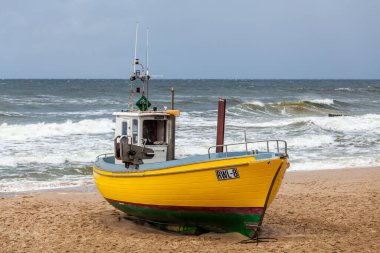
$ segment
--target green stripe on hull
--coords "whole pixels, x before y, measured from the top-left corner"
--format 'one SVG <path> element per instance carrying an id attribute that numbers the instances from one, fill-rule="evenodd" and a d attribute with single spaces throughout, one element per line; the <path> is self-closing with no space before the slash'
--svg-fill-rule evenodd
<path id="1" fill-rule="evenodd" d="M 195 226 L 207 230 L 218 232 L 238 232 L 246 236 L 252 236 L 252 231 L 246 228 L 244 224 L 255 224 L 259 223 L 263 214 L 230 213 L 220 212 L 195 211 L 191 210 L 170 210 L 151 207 L 146 207 L 131 205 L 124 203 L 107 199 L 108 202 L 116 208 L 132 216 L 146 220 L 161 223 L 173 224 L 191 226 Z"/>

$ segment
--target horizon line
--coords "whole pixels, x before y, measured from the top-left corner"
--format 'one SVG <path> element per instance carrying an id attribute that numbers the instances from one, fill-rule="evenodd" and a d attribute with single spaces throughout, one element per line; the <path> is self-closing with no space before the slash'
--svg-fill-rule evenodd
<path id="1" fill-rule="evenodd" d="M 365 80 L 380 81 L 380 78 L 158 78 L 156 79 L 152 79 L 149 81 L 162 80 Z M 70 77 L 72 78 L 0 78 L 0 80 L 124 80 L 129 81 L 129 78 L 74 78 Z"/>

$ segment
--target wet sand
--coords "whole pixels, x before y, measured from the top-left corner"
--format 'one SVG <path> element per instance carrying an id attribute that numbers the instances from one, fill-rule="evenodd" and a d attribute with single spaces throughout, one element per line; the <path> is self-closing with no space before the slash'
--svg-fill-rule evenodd
<path id="1" fill-rule="evenodd" d="M 124 219 L 125 215 L 118 212 L 102 199 L 98 192 L 78 191 L 59 191 L 5 195 L 0 198 L 0 252 L 177 252 L 374 252 L 378 252 L 380 245 L 380 168 L 366 169 L 331 170 L 308 172 L 288 172 L 279 194 L 267 211 L 260 236 L 274 238 L 278 240 L 258 244 L 252 243 L 246 244 L 238 243 L 246 238 L 236 233 L 221 234 L 209 233 L 198 236 L 185 236 L 162 231 Z"/>

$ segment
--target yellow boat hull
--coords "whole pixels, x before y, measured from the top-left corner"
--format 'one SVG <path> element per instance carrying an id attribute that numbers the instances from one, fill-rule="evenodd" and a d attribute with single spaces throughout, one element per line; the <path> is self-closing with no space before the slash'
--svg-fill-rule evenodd
<path id="1" fill-rule="evenodd" d="M 196 226 L 211 230 L 224 231 L 236 231 L 249 236 L 251 232 L 247 225 L 261 223 L 266 209 L 274 199 L 281 184 L 283 176 L 288 166 L 288 159 L 278 157 L 270 159 L 255 160 L 254 155 L 242 157 L 214 160 L 156 170 L 113 172 L 105 170 L 95 164 L 94 171 L 94 177 L 96 185 L 104 198 L 117 208 L 129 214 L 140 218 L 158 222 Z M 220 180 L 217 175 L 217 170 L 227 170 L 236 169 L 238 177 L 225 180 Z"/>

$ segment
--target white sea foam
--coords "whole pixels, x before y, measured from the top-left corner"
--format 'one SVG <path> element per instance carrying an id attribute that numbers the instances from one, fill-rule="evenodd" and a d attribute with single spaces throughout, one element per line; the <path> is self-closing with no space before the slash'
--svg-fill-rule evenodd
<path id="1" fill-rule="evenodd" d="M 310 121 L 310 118 L 305 117 L 301 117 L 299 118 L 288 118 L 279 120 L 275 120 L 263 122 L 253 123 L 246 119 L 242 119 L 236 120 L 232 122 L 228 122 L 227 121 L 226 126 L 238 127 L 247 128 L 253 127 L 257 128 L 261 128 L 280 127 L 287 126 L 298 123 L 302 123 Z"/>
<path id="2" fill-rule="evenodd" d="M 353 89 L 352 88 L 343 87 L 334 89 L 336 91 L 353 91 Z"/>
<path id="3" fill-rule="evenodd" d="M 198 116 L 198 115 L 192 116 L 194 115 L 188 114 L 184 114 L 184 113 L 178 118 L 177 122 L 179 123 L 177 124 L 179 127 L 183 127 L 185 128 L 189 127 L 193 128 L 200 127 L 212 127 L 216 126 L 216 116 L 212 119 Z"/>
<path id="4" fill-rule="evenodd" d="M 23 114 L 18 112 L 14 112 L 0 111 L 0 116 L 4 116 L 15 117 L 23 116 Z"/>
<path id="5" fill-rule="evenodd" d="M 63 105 L 67 104 L 74 105 L 86 105 L 93 104 L 100 105 L 98 104 L 119 105 L 121 102 L 114 100 L 98 98 L 96 99 L 84 98 L 67 98 L 56 96 L 49 96 L 27 97 L 13 97 L 4 95 L 0 97 L 2 101 L 10 103 L 14 105 L 24 106 L 29 105 L 27 106 L 36 105 L 40 106 L 55 105 Z"/>
<path id="6" fill-rule="evenodd" d="M 88 111 L 76 111 L 58 112 L 52 112 L 36 113 L 33 114 L 37 115 L 54 115 L 54 116 L 58 115 L 62 116 L 63 115 L 76 115 L 91 116 L 108 115 L 110 114 L 109 110 L 90 110 Z"/>
<path id="7" fill-rule="evenodd" d="M 332 99 L 314 99 L 310 100 L 306 100 L 312 103 L 321 104 L 330 105 L 334 104 L 334 100 Z"/>
<path id="8" fill-rule="evenodd" d="M 380 166 L 380 155 L 374 155 L 372 156 L 360 156 L 342 157 L 336 156 L 338 157 L 332 157 L 321 159 L 303 159 L 299 161 L 290 161 L 291 165 L 288 171 L 304 171 L 321 170 L 334 169 L 353 168 L 376 167 Z"/>
<path id="9" fill-rule="evenodd" d="M 93 180 L 91 176 L 65 176 L 60 179 L 48 181 L 35 181 L 28 179 L 15 180 L 11 181 L 3 182 L 5 181 L 0 181 L 0 192 L 17 192 L 32 191 L 41 190 L 54 189 L 74 187 L 93 184 Z"/>
<path id="10" fill-rule="evenodd" d="M 261 107 L 265 107 L 265 103 L 264 103 L 260 101 L 254 100 L 255 101 L 251 101 L 247 103 L 250 104 L 256 105 Z"/>
<path id="11" fill-rule="evenodd" d="M 13 158 L 15 157 L 10 156 L 6 156 L 2 154 L 2 156 L 0 160 L 0 167 L 1 165 L 0 169 L 2 167 L 17 167 L 17 163 L 15 159 Z"/>
<path id="12" fill-rule="evenodd" d="M 15 125 L 9 125 L 6 123 L 0 124 L 0 140 L 12 140 L 16 141 L 23 140 L 37 139 L 45 137 L 68 136 L 72 135 L 95 134 L 99 134 L 111 132 L 115 124 L 109 119 L 105 119 L 87 120 L 88 119 L 76 122 L 69 120 L 63 123 L 44 123 L 44 122 L 35 124 Z"/>
<path id="13" fill-rule="evenodd" d="M 332 144 L 335 142 L 334 137 L 330 135 L 315 135 L 317 134 L 312 135 L 308 134 L 309 135 L 305 135 L 294 137 L 289 137 L 287 140 L 288 144 L 292 149 L 299 148 L 308 148 L 319 147 Z"/>
<path id="14" fill-rule="evenodd" d="M 281 110 L 281 114 L 286 116 L 290 115 L 286 112 L 286 107 L 285 107 Z"/>
<path id="15" fill-rule="evenodd" d="M 354 116 L 332 117 L 325 117 L 313 118 L 312 121 L 313 123 L 323 129 L 327 130 L 345 132 L 369 132 L 373 133 L 380 134 L 380 114 L 367 114 L 360 116 Z"/>
<path id="16" fill-rule="evenodd" d="M 83 164 L 90 164 L 94 162 L 98 154 L 110 152 L 110 150 L 89 150 L 77 151 L 73 150 L 61 148 L 54 153 L 31 152 L 24 155 L 19 155 L 21 154 L 15 152 L 15 155 L 11 156 L 4 156 L 0 161 L 0 166 L 9 167 L 16 167 L 22 165 L 27 166 L 31 164 L 37 164 L 62 165 L 66 163 Z"/>

